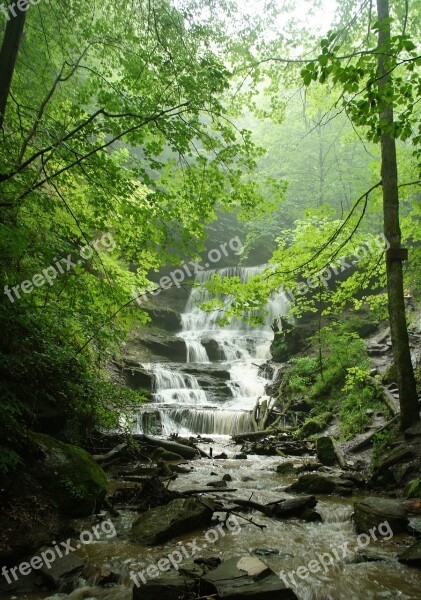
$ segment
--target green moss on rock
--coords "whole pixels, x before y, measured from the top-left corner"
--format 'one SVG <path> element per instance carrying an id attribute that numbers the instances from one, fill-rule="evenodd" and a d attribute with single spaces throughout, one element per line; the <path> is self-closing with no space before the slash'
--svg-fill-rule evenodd
<path id="1" fill-rule="evenodd" d="M 318 460 L 324 465 L 331 466 L 337 464 L 337 458 L 333 441 L 330 436 L 319 437 L 316 441 L 316 451 Z"/>
<path id="2" fill-rule="evenodd" d="M 406 498 L 410 499 L 415 498 L 421 498 L 421 483 L 420 479 L 416 479 L 409 484 L 405 491 Z"/>
<path id="3" fill-rule="evenodd" d="M 32 439 L 41 456 L 35 462 L 31 470 L 32 476 L 46 491 L 62 512 L 71 516 L 87 516 L 100 507 L 105 497 L 107 489 L 107 477 L 102 469 L 85 450 L 79 447 L 64 443 L 47 435 L 37 433 L 32 435 Z"/>
<path id="4" fill-rule="evenodd" d="M 315 417 L 310 418 L 306 420 L 299 430 L 299 434 L 303 437 L 308 437 L 315 434 L 320 433 L 324 430 L 332 418 L 332 414 L 329 412 L 325 412 Z"/>

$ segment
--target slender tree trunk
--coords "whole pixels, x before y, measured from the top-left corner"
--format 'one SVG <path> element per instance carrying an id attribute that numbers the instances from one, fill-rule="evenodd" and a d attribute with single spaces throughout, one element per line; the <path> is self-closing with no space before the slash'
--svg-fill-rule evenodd
<path id="1" fill-rule="evenodd" d="M 380 26 L 378 44 L 382 52 L 379 56 L 378 65 L 378 74 L 382 77 L 379 82 L 379 88 L 381 99 L 379 117 L 387 126 L 387 131 L 382 127 L 381 143 L 383 203 L 384 221 L 384 233 L 390 244 L 386 260 L 389 317 L 391 332 L 393 355 L 397 373 L 401 413 L 401 428 L 404 430 L 420 420 L 415 379 L 411 359 L 405 309 L 402 261 L 397 252 L 401 249 L 401 238 L 399 210 L 398 173 L 397 166 L 396 145 L 393 133 L 394 116 L 393 111 L 393 99 L 387 100 L 386 95 L 392 85 L 392 79 L 387 73 L 387 51 L 391 38 L 390 26 L 382 26 L 389 17 L 389 0 L 377 0 L 378 19 Z"/>
<path id="2" fill-rule="evenodd" d="M 12 3 L 14 7 L 15 15 L 7 9 L 8 20 L 0 52 L 0 129 L 3 127 L 7 103 L 12 81 L 25 23 L 26 17 L 26 10 L 19 10 L 16 5 Z M 24 9 L 28 9 L 28 1 L 23 6 Z"/>

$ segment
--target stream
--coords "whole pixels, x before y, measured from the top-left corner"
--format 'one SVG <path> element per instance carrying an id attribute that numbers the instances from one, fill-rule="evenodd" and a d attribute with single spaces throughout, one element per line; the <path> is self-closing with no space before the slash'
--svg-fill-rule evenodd
<path id="1" fill-rule="evenodd" d="M 217 313 L 205 313 L 197 307 L 197 301 L 207 301 L 208 295 L 197 288 L 192 291 L 182 316 L 182 331 L 177 335 L 186 341 L 187 362 L 157 362 L 140 365 L 154 375 L 153 402 L 144 406 L 136 415 L 133 431 L 166 435 L 201 436 L 200 447 L 208 454 L 211 448 L 214 457 L 223 451 L 229 458 L 219 460 L 202 458 L 185 464 L 192 470 L 170 482 L 170 489 L 181 491 L 204 488 L 211 480 L 220 481 L 224 475 L 230 475 L 229 488 L 236 488 L 235 497 L 265 503 L 278 500 L 285 490 L 297 477 L 277 474 L 276 466 L 290 458 L 250 455 L 244 459 L 234 459 L 241 449 L 230 440 L 231 435 L 251 430 L 251 412 L 258 398 L 265 398 L 265 386 L 275 379 L 279 365 L 263 368 L 270 358 L 270 344 L 273 337 L 272 324 L 274 319 L 287 312 L 287 308 L 278 297 L 270 301 L 265 323 L 255 328 L 234 319 L 228 327 L 221 329 L 214 323 Z M 118 535 L 83 547 L 78 553 L 99 569 L 107 569 L 121 574 L 121 584 L 116 588 L 103 589 L 94 596 L 106 600 L 130 600 L 132 585 L 129 576 L 130 571 L 141 571 L 194 539 L 201 550 L 198 556 L 226 558 L 257 553 L 265 563 L 277 573 L 288 573 L 347 542 L 348 549 L 345 557 L 318 573 L 310 573 L 306 579 L 295 578 L 291 586 L 300 600 L 421 600 L 421 571 L 401 565 L 395 558 L 413 539 L 408 535 L 385 537 L 372 542 L 363 552 L 381 552 L 384 559 L 368 562 L 359 559 L 357 537 L 351 519 L 355 497 L 349 498 L 318 496 L 317 510 L 322 517 L 321 522 L 269 518 L 257 512 L 242 513 L 265 528 L 261 529 L 239 517 L 237 531 L 223 531 L 211 545 L 205 531 L 190 533 L 157 547 L 147 548 L 129 541 L 127 535 L 136 516 L 134 512 L 122 511 L 120 517 L 113 519 Z M 261 267 L 245 268 L 237 267 L 198 272 L 195 283 L 205 283 L 216 273 L 222 276 L 237 276 L 243 281 L 260 271 Z M 91 528 L 93 521 L 78 520 L 79 529 Z M 312 459 L 300 457 L 292 460 L 299 464 Z M 229 502 L 230 493 L 217 494 Z M 86 584 L 96 586 L 95 577 Z"/>

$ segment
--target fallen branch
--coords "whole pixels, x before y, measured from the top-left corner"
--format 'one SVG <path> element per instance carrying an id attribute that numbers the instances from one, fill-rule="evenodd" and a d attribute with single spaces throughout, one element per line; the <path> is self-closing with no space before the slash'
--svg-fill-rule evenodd
<path id="1" fill-rule="evenodd" d="M 92 457 L 96 462 L 100 463 L 104 463 L 121 455 L 122 451 L 126 449 L 128 445 L 127 443 L 121 443 L 108 452 L 104 454 L 98 455 L 93 455 L 93 457 Z"/>
<path id="2" fill-rule="evenodd" d="M 206 493 L 216 493 L 231 492 L 235 492 L 239 490 L 237 489 L 223 488 L 214 488 L 208 487 L 210 488 L 195 490 L 189 490 L 181 492 L 179 493 L 183 496 L 188 495 L 192 495 Z"/>
<path id="3" fill-rule="evenodd" d="M 355 453 L 369 446 L 374 437 L 379 433 L 386 429 L 400 418 L 400 414 L 396 415 L 384 425 L 373 432 L 363 440 L 358 443 L 349 450 L 351 453 Z"/>

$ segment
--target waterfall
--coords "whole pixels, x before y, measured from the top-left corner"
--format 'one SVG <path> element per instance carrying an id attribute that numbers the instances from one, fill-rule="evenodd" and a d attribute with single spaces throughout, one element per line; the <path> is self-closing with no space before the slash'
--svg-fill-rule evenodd
<path id="1" fill-rule="evenodd" d="M 194 364 L 195 372 L 202 370 L 208 377 L 212 377 L 212 368 L 229 372 L 228 388 L 230 397 L 211 396 L 201 388 L 198 378 L 183 372 L 186 364 L 145 364 L 141 366 L 154 374 L 153 400 L 138 417 L 136 431 L 145 431 L 160 422 L 163 435 L 175 433 L 188 436 L 194 434 L 231 435 L 248 431 L 252 428 L 251 412 L 259 398 L 265 397 L 265 386 L 273 380 L 278 369 L 260 369 L 270 357 L 270 346 L 273 335 L 272 322 L 288 311 L 282 298 L 274 296 L 269 300 L 262 325 L 255 327 L 234 317 L 225 328 L 220 328 L 215 320 L 222 315 L 218 310 L 208 313 L 201 310 L 198 305 L 211 299 L 210 294 L 201 287 L 215 275 L 222 277 L 238 277 L 242 284 L 265 269 L 264 265 L 255 267 L 233 267 L 200 271 L 196 274 L 195 283 L 182 315 L 182 331 L 176 335 L 185 341 L 187 352 L 187 364 Z M 147 417 L 145 413 L 153 413 L 154 417 Z"/>

